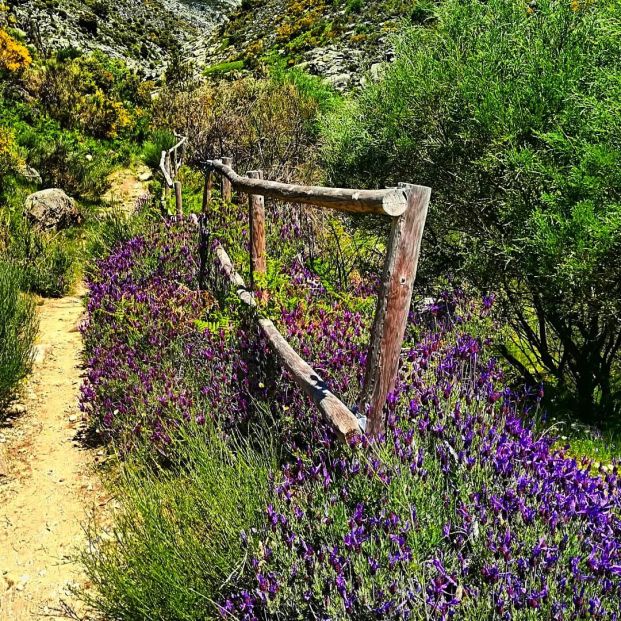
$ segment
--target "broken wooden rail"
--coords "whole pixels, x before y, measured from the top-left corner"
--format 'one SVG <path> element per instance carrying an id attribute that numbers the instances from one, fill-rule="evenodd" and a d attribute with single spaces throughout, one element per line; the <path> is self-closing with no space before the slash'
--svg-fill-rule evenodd
<path id="1" fill-rule="evenodd" d="M 272 321 L 266 318 L 258 317 L 259 328 L 295 382 L 314 402 L 318 408 L 327 419 L 331 421 L 339 435 L 343 439 L 348 440 L 360 433 L 360 427 L 357 419 L 347 406 L 340 401 L 328 388 L 326 384 L 309 365 L 294 350 L 280 333 Z M 223 247 L 218 242 L 214 249 L 217 265 L 244 304 L 256 311 L 257 305 L 254 295 L 248 290 L 242 278 L 235 269 L 228 255 Z"/>
<path id="2" fill-rule="evenodd" d="M 231 201 L 233 188 L 249 196 L 250 258 L 251 287 L 255 290 L 255 275 L 266 272 L 265 206 L 263 197 L 357 214 L 373 214 L 390 217 L 392 222 L 381 286 L 378 298 L 367 359 L 364 384 L 358 406 L 360 414 L 367 417 L 366 433 L 375 437 L 385 430 L 384 406 L 389 393 L 395 388 L 400 358 L 412 296 L 431 191 L 429 187 L 407 184 L 384 190 L 362 190 L 295 185 L 265 180 L 261 171 L 252 171 L 242 177 L 233 170 L 231 158 L 205 161 L 205 187 L 203 199 L 204 215 L 208 214 L 215 173 L 221 176 L 221 192 L 224 200 Z M 259 318 L 259 325 L 276 353 L 295 381 L 314 401 L 327 419 L 331 421 L 342 436 L 348 438 L 361 432 L 359 420 L 347 406 L 328 390 L 325 384 L 307 363 L 299 357 L 269 319 Z M 248 290 L 222 247 L 216 246 L 216 260 L 243 302 L 256 309 L 256 303 L 252 290 Z"/>
<path id="3" fill-rule="evenodd" d="M 182 189 L 181 183 L 177 178 L 180 169 L 183 163 L 187 142 L 187 138 L 174 134 L 178 141 L 175 145 L 168 150 L 162 151 L 160 162 L 160 169 L 164 177 L 165 183 L 163 202 L 165 207 L 167 208 L 171 192 L 174 188 L 175 195 L 176 211 L 178 217 L 183 217 L 183 212 Z"/>

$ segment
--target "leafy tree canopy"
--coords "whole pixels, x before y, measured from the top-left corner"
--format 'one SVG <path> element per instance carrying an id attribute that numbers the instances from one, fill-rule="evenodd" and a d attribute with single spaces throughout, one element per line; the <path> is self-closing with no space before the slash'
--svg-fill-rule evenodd
<path id="1" fill-rule="evenodd" d="M 505 355 L 529 380 L 551 379 L 571 401 L 572 407 L 586 420 L 621 411 L 619 375 L 621 280 L 621 5 L 618 0 L 594 2 L 495 0 L 445 0 L 425 24 L 408 30 L 399 38 L 397 59 L 379 82 L 368 85 L 358 99 L 326 118 L 324 155 L 333 183 L 392 185 L 401 180 L 431 185 L 434 197 L 425 250 L 436 271 L 455 270 L 481 288 L 500 293 L 515 337 L 503 347 Z"/>

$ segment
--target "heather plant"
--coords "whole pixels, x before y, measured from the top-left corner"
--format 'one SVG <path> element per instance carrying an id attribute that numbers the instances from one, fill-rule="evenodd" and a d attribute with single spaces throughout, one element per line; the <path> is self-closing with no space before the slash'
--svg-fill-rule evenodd
<path id="1" fill-rule="evenodd" d="M 391 186 L 402 180 L 432 186 L 434 202 L 427 225 L 419 283 L 429 282 L 451 270 L 484 292 L 494 290 L 513 332 L 501 353 L 528 382 L 547 381 L 555 409 L 568 408 L 585 422 L 614 421 L 620 406 L 619 392 L 621 336 L 617 319 L 621 298 L 619 265 L 620 182 L 619 171 L 621 36 L 618 1 L 574 2 L 546 0 L 532 4 L 503 0 L 487 2 L 450 0 L 440 3 L 420 25 L 403 31 L 397 43 L 397 59 L 378 82 L 368 84 L 359 97 L 328 117 L 324 134 L 324 157 L 332 184 L 356 187 Z"/>
<path id="2" fill-rule="evenodd" d="M 256 408 L 256 401 L 262 401 L 277 414 L 309 405 L 298 392 L 285 389 L 282 399 L 274 397 L 276 376 L 268 383 L 266 376 L 276 371 L 265 344 L 256 339 L 256 330 L 232 313 L 227 324 L 209 319 L 218 313 L 215 298 L 196 290 L 199 270 L 197 232 L 193 224 L 162 224 L 116 248 L 109 257 L 99 262 L 90 275 L 89 319 L 84 329 L 88 371 L 82 391 L 82 407 L 89 413 L 93 427 L 105 438 L 113 438 L 125 449 L 146 445 L 167 458 L 178 424 L 192 420 L 205 423 L 205 410 L 216 413 L 224 428 L 235 429 L 247 425 Z M 348 337 L 356 341 L 364 338 L 364 329 L 359 326 L 360 313 L 346 312 L 342 318 L 343 304 L 323 302 L 313 305 L 325 291 L 317 280 L 311 280 L 309 271 L 298 263 L 282 278 L 290 284 L 280 293 L 289 303 L 271 307 L 278 310 L 282 328 L 295 343 L 301 332 L 308 333 L 334 319 L 339 329 L 325 331 L 313 347 L 318 365 L 346 388 L 355 389 L 349 374 Z M 300 342 L 304 354 L 312 354 L 308 344 Z M 126 392 L 128 383 L 136 386 L 130 393 Z"/>
<path id="3" fill-rule="evenodd" d="M 33 301 L 21 294 L 20 287 L 20 274 L 17 267 L 4 259 L 0 259 L 0 420 L 4 408 L 13 397 L 20 381 L 29 371 L 32 359 L 32 349 L 37 331 L 37 326 Z"/>

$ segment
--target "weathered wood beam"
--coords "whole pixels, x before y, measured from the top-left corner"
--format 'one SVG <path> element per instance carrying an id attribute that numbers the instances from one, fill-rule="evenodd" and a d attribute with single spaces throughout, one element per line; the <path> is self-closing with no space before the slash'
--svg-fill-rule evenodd
<path id="1" fill-rule="evenodd" d="M 403 183 L 403 189 L 407 192 L 408 206 L 404 214 L 393 221 L 388 247 L 381 288 L 378 299 L 366 367 L 365 380 L 360 402 L 360 411 L 368 417 L 366 432 L 374 437 L 386 430 L 383 409 L 388 395 L 395 387 L 399 364 L 401 348 L 403 343 L 416 275 L 422 238 L 431 192 L 430 188 L 422 186 L 407 186 Z"/>
<path id="2" fill-rule="evenodd" d="M 249 194 L 257 194 L 291 202 L 295 202 L 352 213 L 376 214 L 394 217 L 402 215 L 405 211 L 408 205 L 407 193 L 405 189 L 399 188 L 384 190 L 360 190 L 314 186 L 295 185 L 240 176 L 232 168 L 214 160 L 206 161 L 206 167 L 226 176 L 237 190 Z"/>
<path id="3" fill-rule="evenodd" d="M 347 441 L 361 434 L 361 430 L 357 419 L 345 404 L 336 397 L 309 364 L 302 359 L 288 343 L 280 333 L 271 320 L 264 318 L 258 318 L 258 324 L 273 350 L 298 386 L 310 397 L 328 421 L 332 423 L 341 438 Z M 247 305 L 256 311 L 257 303 L 252 293 L 246 289 L 244 281 L 235 269 L 227 253 L 221 245 L 217 244 L 215 248 L 216 260 L 222 272 L 228 279 L 231 285 L 236 291 L 239 298 Z"/>
<path id="4" fill-rule="evenodd" d="M 257 289 L 255 274 L 265 274 L 267 270 L 266 249 L 265 222 L 265 210 L 264 197 L 260 195 L 249 195 L 249 218 L 250 240 L 250 271 L 251 287 L 253 291 Z M 246 174 L 251 179 L 263 179 L 263 171 L 251 171 Z"/>
<path id="5" fill-rule="evenodd" d="M 213 185 L 213 172 L 210 170 L 205 173 L 204 187 L 203 191 L 202 206 L 202 213 L 207 214 L 210 204 Z"/>
<path id="6" fill-rule="evenodd" d="M 168 152 L 162 150 L 162 154 L 160 162 L 160 169 L 165 179 L 166 185 L 171 188 L 173 185 L 173 181 L 170 175 L 168 164 L 168 160 L 169 156 Z"/>
<path id="7" fill-rule="evenodd" d="M 175 181 L 174 184 L 175 196 L 176 206 L 176 210 L 178 218 L 183 219 L 183 202 L 182 189 L 182 185 L 180 181 Z"/>
<path id="8" fill-rule="evenodd" d="M 221 175 L 221 192 L 222 200 L 226 202 L 231 202 L 232 198 L 232 186 L 230 180 L 225 175 Z M 232 167 L 233 159 L 229 157 L 224 157 L 226 158 L 222 158 L 222 164 L 228 167 Z"/>

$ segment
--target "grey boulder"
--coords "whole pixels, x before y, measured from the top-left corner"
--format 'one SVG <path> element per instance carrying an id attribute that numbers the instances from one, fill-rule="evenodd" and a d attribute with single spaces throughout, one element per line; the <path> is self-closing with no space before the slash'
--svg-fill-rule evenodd
<path id="1" fill-rule="evenodd" d="M 45 230 L 62 230 L 80 223 L 81 218 L 76 201 L 70 197 L 61 189 L 51 188 L 37 192 L 27 197 L 25 205 L 25 211 L 27 216 L 36 227 Z"/>

